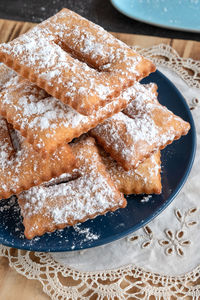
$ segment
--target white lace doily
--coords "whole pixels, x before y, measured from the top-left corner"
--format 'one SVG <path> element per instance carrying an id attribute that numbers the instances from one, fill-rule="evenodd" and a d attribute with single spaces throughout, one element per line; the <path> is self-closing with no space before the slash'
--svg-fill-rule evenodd
<path id="1" fill-rule="evenodd" d="M 134 294 L 134 299 L 148 299 L 152 296 L 156 299 L 186 298 L 195 299 L 200 299 L 200 242 L 199 238 L 200 226 L 200 203 L 199 199 L 200 191 L 200 147 L 199 143 L 200 129 L 199 89 L 200 85 L 200 63 L 191 59 L 181 59 L 173 48 L 166 45 L 159 45 L 154 47 L 141 50 L 137 47 L 138 51 L 154 60 L 160 70 L 170 78 L 186 98 L 193 114 L 196 125 L 198 141 L 196 159 L 191 173 L 188 180 L 180 193 L 169 207 L 150 223 L 130 236 L 105 246 L 77 252 L 55 254 L 41 253 L 34 253 L 26 251 L 14 250 L 0 245 L 0 255 L 8 258 L 10 266 L 15 268 L 18 272 L 31 279 L 37 279 L 42 283 L 44 291 L 53 299 L 91 299 L 94 295 L 94 299 L 104 299 L 105 295 L 109 299 L 126 299 Z"/>

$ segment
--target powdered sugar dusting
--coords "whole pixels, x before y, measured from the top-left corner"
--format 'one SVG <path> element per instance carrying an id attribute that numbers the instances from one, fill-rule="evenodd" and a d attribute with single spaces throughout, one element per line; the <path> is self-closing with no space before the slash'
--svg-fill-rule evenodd
<path id="1" fill-rule="evenodd" d="M 82 228 L 77 224 L 73 226 L 74 230 L 79 234 L 81 235 L 85 235 L 85 237 L 83 241 L 83 242 L 88 241 L 92 241 L 96 240 L 101 236 L 94 233 L 92 233 L 90 228 Z"/>
<path id="2" fill-rule="evenodd" d="M 4 89 L 0 93 L 0 110 L 7 111 L 12 122 L 16 126 L 21 128 L 21 131 L 26 130 L 27 135 L 31 136 L 39 149 L 47 145 L 50 147 L 58 142 L 59 143 L 66 141 L 70 142 L 73 138 L 78 136 L 96 126 L 97 123 L 105 119 L 109 115 L 113 114 L 116 108 L 120 107 L 121 103 L 127 103 L 136 96 L 134 87 L 127 88 L 120 96 L 100 109 L 96 112 L 89 116 L 84 116 L 69 106 L 64 104 L 55 98 L 48 96 L 45 91 L 18 76 L 13 71 L 12 75 L 4 85 Z M 6 67 L 8 74 L 10 69 Z M 3 70 L 1 65 L 0 70 Z"/>
<path id="3" fill-rule="evenodd" d="M 45 21 L 28 32 L 9 43 L 0 45 L 0 51 L 16 60 L 20 61 L 21 67 L 28 67 L 34 75 L 41 80 L 47 81 L 44 87 L 48 92 L 50 89 L 54 96 L 59 89 L 63 93 L 59 97 L 60 99 L 81 111 L 85 109 L 91 109 L 92 105 L 102 106 L 103 102 L 100 103 L 100 99 L 109 102 L 114 93 L 133 82 L 138 77 L 142 77 L 143 71 L 140 72 L 138 66 L 143 64 L 143 58 L 139 55 L 135 53 L 126 45 L 118 40 L 101 28 L 68 10 L 66 8 L 53 17 Z M 146 73 L 150 72 L 152 68 L 152 64 L 146 65 Z M 28 79 L 32 80 L 32 76 Z"/>
<path id="4" fill-rule="evenodd" d="M 12 70 L 4 65 L 5 64 L 0 63 L 0 72 L 1 70 L 0 79 L 0 91 L 5 88 L 6 85 L 9 80 L 14 77 L 18 75 Z"/>
<path id="5" fill-rule="evenodd" d="M 0 211 L 1 213 L 6 211 L 10 209 L 10 207 L 15 205 L 16 199 L 16 198 L 17 197 L 13 196 L 9 198 L 6 203 L 2 206 L 0 206 Z"/>
<path id="6" fill-rule="evenodd" d="M 90 147 L 94 148 L 94 143 L 89 138 L 84 145 L 81 141 L 81 147 L 78 152 L 77 158 L 82 164 L 79 170 L 81 177 L 67 182 L 63 182 L 54 185 L 33 187 L 29 191 L 23 192 L 19 195 L 19 203 L 22 210 L 22 214 L 24 218 L 29 218 L 42 212 L 42 216 L 51 220 L 52 223 L 56 225 L 63 224 L 69 225 L 89 218 L 93 218 L 99 214 L 103 214 L 109 210 L 113 210 L 124 205 L 124 199 L 122 195 L 115 190 L 114 186 L 109 183 L 108 176 L 104 169 L 97 153 L 92 149 L 90 152 Z M 35 229 L 37 231 L 36 226 Z"/>
<path id="7" fill-rule="evenodd" d="M 8 129 L 7 130 L 7 125 L 5 119 L 4 120 L 1 116 L 0 118 L 0 170 L 1 168 L 3 172 L 4 171 L 7 165 L 7 161 L 8 161 L 10 156 L 13 152 L 12 144 L 11 143 L 10 138 L 7 133 Z M 2 182 L 2 186 L 4 189 L 4 185 Z"/>
<path id="8" fill-rule="evenodd" d="M 44 178 L 51 178 L 52 174 L 50 169 L 54 170 L 55 164 L 58 173 L 62 173 L 63 164 L 60 158 L 65 158 L 69 154 L 68 149 L 64 146 L 60 149 L 53 155 L 42 160 L 40 154 L 33 150 L 31 145 L 27 143 L 25 139 L 16 131 L 11 128 L 10 123 L 8 127 L 5 120 L 1 116 L 0 121 L 0 165 L 1 175 L 0 198 L 7 197 L 17 193 L 23 189 L 27 189 L 28 188 L 44 181 Z"/>
<path id="9" fill-rule="evenodd" d="M 144 196 L 141 200 L 141 202 L 149 202 L 149 201 L 152 197 L 152 195 L 146 195 L 148 196 Z"/>
<path id="10" fill-rule="evenodd" d="M 126 171 L 114 160 L 100 147 L 100 152 L 104 163 L 112 179 L 120 191 L 126 194 L 146 194 L 159 193 L 161 186 L 160 169 L 161 171 L 160 164 L 159 153 L 154 154 L 143 162 L 137 168 Z"/>
<path id="11" fill-rule="evenodd" d="M 165 107 L 159 104 L 156 98 L 155 85 L 142 85 L 137 83 L 134 85 L 136 92 L 136 97 L 127 107 L 124 111 L 117 114 L 108 119 L 91 131 L 96 138 L 115 159 L 130 168 L 132 166 L 137 167 L 138 163 L 153 152 L 164 146 L 178 136 L 180 136 L 189 130 L 189 124 L 184 121 L 180 118 L 176 116 Z"/>
<path id="12" fill-rule="evenodd" d="M 53 28 L 53 30 L 59 38 L 62 38 L 70 49 L 76 53 L 81 52 L 82 58 L 86 60 L 89 59 L 91 63 L 100 69 L 105 71 L 118 73 L 121 75 L 123 70 L 123 75 L 130 76 L 130 73 L 138 75 L 138 71 L 136 67 L 138 63 L 142 60 L 141 56 L 137 55 L 125 44 L 117 39 L 113 36 L 107 32 L 101 27 L 91 22 L 89 22 L 85 19 L 72 12 L 68 10 L 64 10 L 57 15 L 53 17 L 54 22 L 47 20 L 49 26 Z M 65 19 L 65 22 L 62 21 Z"/>

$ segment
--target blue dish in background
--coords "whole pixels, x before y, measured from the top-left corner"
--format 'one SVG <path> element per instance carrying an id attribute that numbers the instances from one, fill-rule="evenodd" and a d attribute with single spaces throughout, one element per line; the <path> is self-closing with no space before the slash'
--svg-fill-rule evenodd
<path id="1" fill-rule="evenodd" d="M 136 20 L 154 25 L 171 29 L 187 31 L 196 32 L 200 32 L 200 0 L 111 0 L 111 2 L 116 9 L 123 14 L 127 16 Z"/>
<path id="2" fill-rule="evenodd" d="M 191 129 L 189 134 L 165 148 L 162 152 L 162 181 L 163 189 L 161 195 L 153 195 L 148 202 L 141 202 L 142 196 L 131 195 L 127 197 L 128 206 L 113 213 L 108 213 L 104 216 L 100 216 L 77 226 L 64 229 L 50 234 L 46 234 L 41 237 L 37 237 L 30 241 L 24 238 L 22 220 L 21 220 L 19 208 L 15 199 L 9 200 L 4 200 L 0 202 L 0 243 L 9 246 L 17 248 L 35 251 L 52 252 L 68 251 L 84 249 L 101 245 L 108 243 L 123 237 L 133 232 L 143 226 L 150 221 L 166 208 L 179 192 L 186 180 L 190 172 L 194 160 L 196 144 L 196 139 L 195 128 L 192 116 L 188 106 L 180 93 L 172 83 L 158 70 L 143 80 L 143 83 L 155 82 L 158 86 L 159 98 L 160 103 L 166 106 L 175 113 L 191 124 Z"/>

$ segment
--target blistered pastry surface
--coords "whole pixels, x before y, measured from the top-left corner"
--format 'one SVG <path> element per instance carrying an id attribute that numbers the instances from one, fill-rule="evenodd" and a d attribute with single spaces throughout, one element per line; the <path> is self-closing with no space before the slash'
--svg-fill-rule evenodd
<path id="1" fill-rule="evenodd" d="M 144 162 L 139 164 L 137 168 L 126 171 L 108 154 L 100 147 L 100 151 L 103 161 L 106 166 L 106 168 L 115 184 L 119 190 L 125 194 L 160 194 L 162 190 L 161 177 L 161 169 L 160 152 L 155 153 L 148 158 L 144 160 Z"/>
<path id="2" fill-rule="evenodd" d="M 101 28 L 67 9 L 63 9 L 61 12 L 33 28 L 32 30 L 9 43 L 0 45 L 0 60 L 17 71 L 22 75 L 39 86 L 43 88 L 50 94 L 58 98 L 84 114 L 90 114 L 99 107 L 104 105 L 118 95 L 121 89 L 132 84 L 136 79 L 146 76 L 155 69 L 154 65 L 150 62 L 134 52 L 126 45 Z"/>
<path id="3" fill-rule="evenodd" d="M 75 159 L 71 149 L 67 144 L 64 145 L 60 148 L 51 156 L 42 159 L 41 157 L 23 137 L 16 131 L 10 128 L 5 119 L 0 116 L 0 180 L 1 184 L 0 189 L 0 199 L 9 197 L 14 194 L 17 194 L 23 190 L 27 190 L 31 187 L 39 184 L 54 177 L 58 176 L 64 172 L 72 170 L 75 166 Z"/>
<path id="4" fill-rule="evenodd" d="M 14 127 L 20 131 L 23 136 L 27 138 L 29 142 L 33 144 L 34 149 L 45 152 L 53 152 L 61 144 L 65 142 L 69 142 L 74 138 L 79 136 L 94 127 L 105 119 L 111 116 L 115 113 L 126 107 L 128 103 L 135 95 L 135 91 L 134 87 L 130 87 L 121 93 L 120 96 L 115 99 L 89 116 L 85 116 L 81 114 L 68 105 L 66 105 L 57 99 L 48 95 L 45 91 L 39 88 L 35 85 L 20 77 L 14 72 L 2 64 L 0 67 L 0 85 L 1 89 L 0 94 L 0 112 Z M 6 75 L 7 80 L 5 83 L 3 74 L 7 71 Z"/>
<path id="5" fill-rule="evenodd" d="M 133 167 L 137 167 L 138 163 L 142 161 L 152 153 L 163 148 L 174 140 L 187 133 L 190 127 L 190 125 L 179 117 L 175 115 L 159 103 L 156 97 L 156 90 L 154 84 L 148 85 L 142 85 L 137 82 L 134 86 L 137 91 L 135 99 L 130 103 L 124 111 L 117 114 L 106 120 L 91 131 L 91 133 L 112 157 L 116 160 L 127 170 Z"/>
<path id="6" fill-rule="evenodd" d="M 84 221 L 89 218 L 92 218 L 100 214 L 104 214 L 110 210 L 112 211 L 120 207 L 124 207 L 126 202 L 122 194 L 118 192 L 111 180 L 103 164 L 102 163 L 93 139 L 87 138 L 77 143 L 73 148 L 76 154 L 76 158 L 78 162 L 80 176 L 73 180 L 51 185 L 35 187 L 19 195 L 19 202 L 24 219 L 25 229 L 25 234 L 30 238 L 36 235 L 40 235 L 47 231 L 52 231 L 57 228 L 64 227 L 68 225 L 72 225 L 80 221 Z M 40 219 L 40 224 L 36 221 Z"/>

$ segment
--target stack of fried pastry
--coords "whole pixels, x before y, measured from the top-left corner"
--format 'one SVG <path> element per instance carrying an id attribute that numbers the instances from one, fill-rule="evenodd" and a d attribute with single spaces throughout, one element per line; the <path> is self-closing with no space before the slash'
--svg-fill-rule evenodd
<path id="1" fill-rule="evenodd" d="M 0 198 L 8 198 L 13 195 L 17 195 L 25 229 L 25 236 L 29 239 L 42 234 L 66 227 L 126 206 L 126 200 L 123 194 L 160 194 L 162 189 L 160 173 L 161 169 L 160 150 L 187 133 L 190 125 L 161 105 L 157 99 L 157 88 L 155 84 L 142 85 L 138 82 L 156 69 L 153 63 L 133 51 L 126 45 L 98 26 L 67 9 L 63 9 L 59 13 L 35 27 L 27 33 L 8 43 L 0 45 L 0 179 Z"/>

